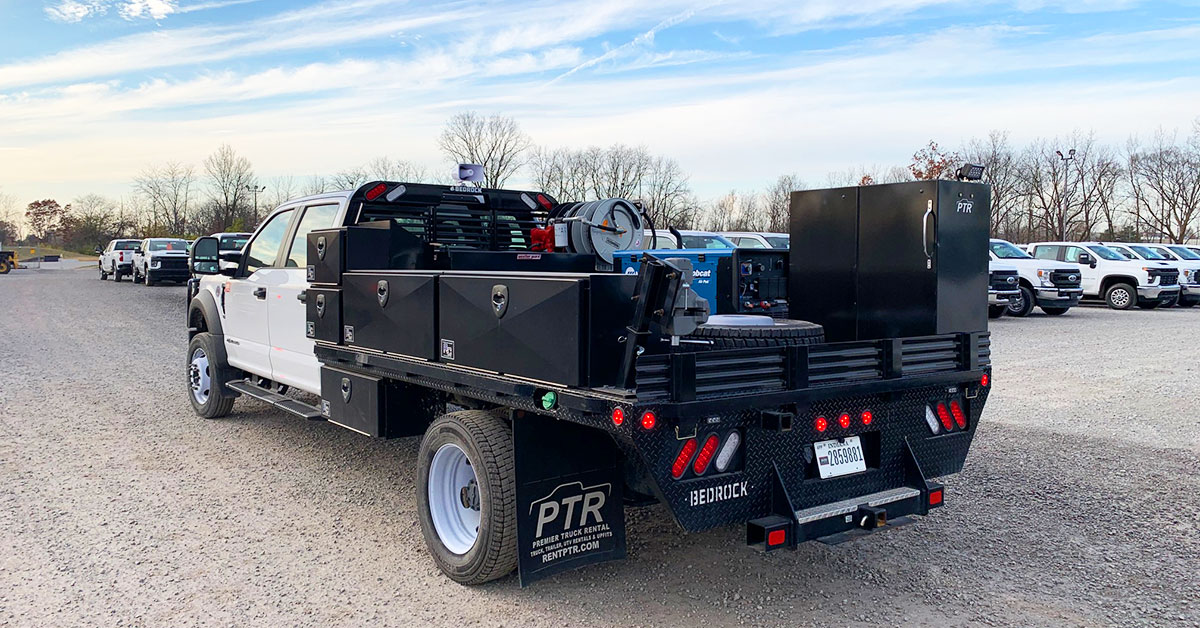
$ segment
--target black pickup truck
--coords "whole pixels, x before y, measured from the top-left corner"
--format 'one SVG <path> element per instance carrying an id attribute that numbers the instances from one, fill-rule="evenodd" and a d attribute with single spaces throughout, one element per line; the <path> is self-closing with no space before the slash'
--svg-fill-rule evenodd
<path id="1" fill-rule="evenodd" d="M 793 196 L 788 288 L 790 319 L 707 315 L 711 306 L 692 292 L 689 260 L 644 256 L 634 275 L 613 271 L 613 250 L 638 248 L 644 218 L 636 203 L 564 204 L 535 192 L 373 181 L 339 199 L 334 227 L 308 232 L 306 287 L 297 297 L 307 311 L 305 332 L 319 365 L 319 402 L 283 394 L 286 383 L 224 362 L 214 321 L 226 319 L 225 294 L 239 294 L 227 281 L 253 278 L 243 261 L 202 238 L 193 246 L 192 268 L 201 275 L 223 273 L 224 289 L 190 288 L 189 328 L 206 361 L 188 368 L 198 412 L 211 417 L 230 411 L 199 396 L 196 383 L 213 384 L 214 395 L 247 395 L 378 438 L 422 436 L 416 471 L 420 524 L 439 569 L 461 583 L 483 583 L 518 570 L 522 585 L 566 569 L 625 556 L 624 507 L 664 503 L 681 528 L 692 531 L 727 525 L 745 526 L 747 543 L 769 552 L 821 537 L 860 535 L 942 506 L 948 497 L 938 479 L 961 470 L 990 390 L 990 345 L 986 325 L 988 187 L 982 184 L 944 181 L 799 192 Z M 737 281 L 752 283 L 759 269 L 747 263 Z M 255 296 L 277 304 L 268 286 Z"/>

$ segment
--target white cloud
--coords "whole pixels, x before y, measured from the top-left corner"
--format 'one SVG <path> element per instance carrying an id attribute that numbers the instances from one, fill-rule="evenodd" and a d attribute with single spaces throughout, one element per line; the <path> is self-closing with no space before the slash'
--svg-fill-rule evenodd
<path id="1" fill-rule="evenodd" d="M 130 20 L 145 17 L 160 20 L 177 11 L 178 9 L 176 0 L 124 0 L 119 9 L 120 15 L 125 19 Z"/>

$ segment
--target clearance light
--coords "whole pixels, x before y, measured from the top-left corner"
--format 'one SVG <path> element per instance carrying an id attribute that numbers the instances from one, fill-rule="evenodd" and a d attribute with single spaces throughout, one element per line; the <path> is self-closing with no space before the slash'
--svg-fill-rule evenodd
<path id="1" fill-rule="evenodd" d="M 767 545 L 772 547 L 782 545 L 787 542 L 786 529 L 777 529 L 768 533 L 767 540 Z"/>
<path id="2" fill-rule="evenodd" d="M 715 461 L 715 465 L 718 472 L 725 472 L 728 468 L 732 460 L 740 445 L 740 432 L 734 431 L 728 435 L 717 456 Z"/>
<path id="3" fill-rule="evenodd" d="M 981 378 L 980 383 L 982 387 L 988 387 L 990 383 L 990 378 L 988 374 L 984 373 Z"/>
<path id="4" fill-rule="evenodd" d="M 826 418 L 822 416 L 816 418 L 814 426 L 818 432 L 824 432 L 828 426 L 828 422 Z"/>
<path id="5" fill-rule="evenodd" d="M 696 439 L 692 438 L 685 442 L 683 447 L 677 456 L 672 468 L 672 474 L 675 479 L 680 479 L 686 470 L 689 463 L 698 446 Z"/>
<path id="6" fill-rule="evenodd" d="M 653 412 L 647 411 L 642 415 L 641 420 L 641 424 L 644 429 L 649 430 L 654 429 L 656 422 L 656 417 Z"/>
<path id="7" fill-rule="evenodd" d="M 951 417 L 949 412 L 948 412 L 946 404 L 940 402 L 937 406 L 937 413 L 942 425 L 946 431 L 951 431 L 952 429 Z"/>
<path id="8" fill-rule="evenodd" d="M 850 416 L 848 413 L 844 413 L 839 416 L 838 423 L 844 430 L 850 426 Z"/>
<path id="9" fill-rule="evenodd" d="M 710 435 L 706 440 L 697 457 L 693 466 L 693 470 L 696 475 L 701 475 L 707 470 L 708 466 L 716 452 L 720 441 L 716 435 Z"/>
<path id="10" fill-rule="evenodd" d="M 960 429 L 966 429 L 966 419 L 960 404 L 957 400 L 952 400 L 950 406 L 950 408 L 955 422 Z"/>
<path id="11" fill-rule="evenodd" d="M 613 409 L 611 417 L 614 425 L 619 426 L 623 425 L 624 417 L 624 412 L 622 408 L 618 407 Z"/>
<path id="12" fill-rule="evenodd" d="M 379 183 L 366 192 L 365 196 L 367 201 L 373 201 L 381 195 L 388 189 L 385 183 Z"/>
<path id="13" fill-rule="evenodd" d="M 864 410 L 861 415 L 861 420 L 864 425 L 870 425 L 873 420 L 873 413 L 868 410 Z"/>
<path id="14" fill-rule="evenodd" d="M 943 489 L 939 488 L 930 491 L 928 495 L 928 506 L 938 506 L 943 503 L 944 497 Z"/>
<path id="15" fill-rule="evenodd" d="M 933 410 L 930 406 L 926 406 L 925 419 L 929 428 L 933 434 L 939 434 L 940 429 L 938 420 Z"/>
<path id="16" fill-rule="evenodd" d="M 548 211 L 554 207 L 547 197 L 542 194 L 538 194 L 536 197 L 537 202 L 545 209 Z"/>

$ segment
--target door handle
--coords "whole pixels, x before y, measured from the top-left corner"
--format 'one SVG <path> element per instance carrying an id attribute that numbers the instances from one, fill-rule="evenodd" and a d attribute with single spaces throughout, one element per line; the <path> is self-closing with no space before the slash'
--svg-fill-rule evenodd
<path id="1" fill-rule="evenodd" d="M 255 297 L 261 300 L 265 300 L 266 296 L 266 287 L 259 287 L 254 289 L 253 293 Z"/>
<path id="2" fill-rule="evenodd" d="M 933 203 L 930 199 L 927 203 L 927 208 L 923 217 L 922 224 L 922 246 L 928 263 L 932 258 L 928 245 L 928 233 L 929 219 L 933 214 Z"/>

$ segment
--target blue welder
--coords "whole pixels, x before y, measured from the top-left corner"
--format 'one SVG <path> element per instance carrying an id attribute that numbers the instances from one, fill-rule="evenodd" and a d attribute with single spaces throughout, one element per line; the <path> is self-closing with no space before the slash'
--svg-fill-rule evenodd
<path id="1" fill-rule="evenodd" d="M 614 257 L 616 269 L 626 274 L 636 274 L 640 268 L 640 260 L 644 254 L 648 253 L 660 258 L 686 258 L 692 262 L 693 270 L 692 290 L 709 302 L 710 312 L 714 314 L 753 314 L 768 315 L 778 318 L 786 318 L 788 310 L 787 292 L 788 250 L 752 248 L 728 249 L 654 249 L 619 251 Z"/>

